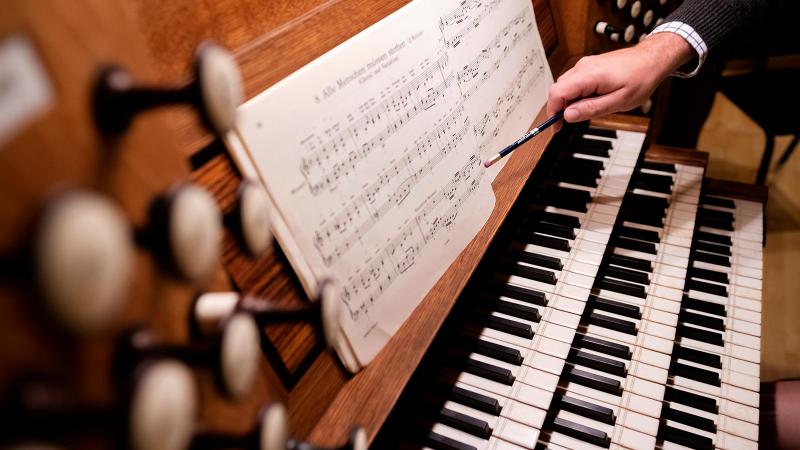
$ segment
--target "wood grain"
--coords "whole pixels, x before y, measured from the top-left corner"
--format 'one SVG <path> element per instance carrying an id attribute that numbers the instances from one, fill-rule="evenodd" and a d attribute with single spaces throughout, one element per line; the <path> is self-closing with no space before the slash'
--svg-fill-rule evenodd
<path id="1" fill-rule="evenodd" d="M 666 162 L 697 166 L 706 168 L 708 161 L 708 153 L 695 150 L 659 145 L 652 145 L 647 150 L 645 155 L 646 159 L 657 162 Z"/>

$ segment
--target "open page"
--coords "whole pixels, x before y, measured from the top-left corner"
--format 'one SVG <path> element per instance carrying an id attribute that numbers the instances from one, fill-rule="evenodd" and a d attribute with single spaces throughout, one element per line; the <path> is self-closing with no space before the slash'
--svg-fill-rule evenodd
<path id="1" fill-rule="evenodd" d="M 342 340 L 337 350 L 345 366 L 354 371 L 369 363 L 487 220 L 495 203 L 490 184 L 497 169 L 483 169 L 482 161 L 523 133 L 541 107 L 552 81 L 529 0 L 460 1 L 416 0 L 240 106 L 236 134 L 248 162 L 263 181 L 276 208 L 276 234 L 290 260 L 305 268 L 297 273 L 307 288 L 326 275 L 336 277 L 342 285 Z"/>

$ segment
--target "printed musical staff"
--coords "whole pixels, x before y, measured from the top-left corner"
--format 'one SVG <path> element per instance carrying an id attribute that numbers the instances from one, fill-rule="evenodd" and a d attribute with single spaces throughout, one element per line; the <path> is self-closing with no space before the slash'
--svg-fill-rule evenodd
<path id="1" fill-rule="evenodd" d="M 463 117 L 463 107 L 459 107 L 456 111 L 446 117 L 440 125 L 418 140 L 417 145 L 405 150 L 403 156 L 379 172 L 375 180 L 365 186 L 363 193 L 345 206 L 332 218 L 326 221 L 314 233 L 314 244 L 327 267 L 332 265 L 393 208 L 401 205 L 416 184 L 422 181 L 446 156 L 460 145 L 469 129 L 469 119 Z"/>
<path id="2" fill-rule="evenodd" d="M 420 208 L 419 213 L 402 228 L 389 243 L 366 262 L 364 267 L 348 280 L 342 291 L 342 300 L 345 304 L 352 320 L 357 321 L 369 312 L 371 306 L 389 287 L 397 278 L 413 266 L 420 252 L 443 232 L 451 230 L 464 204 L 480 185 L 484 169 L 479 154 L 472 154 L 466 164 L 454 174 L 451 180 L 434 195 Z"/>
<path id="3" fill-rule="evenodd" d="M 480 138 L 486 139 L 496 136 L 510 114 L 512 114 L 528 92 L 545 73 L 545 69 L 543 59 L 540 53 L 533 50 L 524 58 L 519 71 L 506 91 L 498 97 L 494 107 L 484 115 L 478 123 L 474 124 L 474 134 Z"/>
<path id="4" fill-rule="evenodd" d="M 517 45 L 527 39 L 534 27 L 532 22 L 526 11 L 522 11 L 511 20 L 504 28 L 500 30 L 492 41 L 467 65 L 457 71 L 457 79 L 465 99 L 477 92 L 493 73 L 501 67 L 505 59 Z"/>
<path id="5" fill-rule="evenodd" d="M 417 115 L 433 106 L 453 83 L 456 76 L 449 70 L 447 54 L 443 54 L 420 74 L 398 88 L 391 96 L 380 102 L 373 99 L 361 106 L 363 115 L 343 130 L 338 123 L 323 132 L 329 140 L 323 144 L 318 136 L 309 136 L 301 142 L 307 149 L 301 161 L 300 171 L 305 178 L 312 195 L 318 195 L 321 191 L 334 189 L 341 179 L 346 178 L 356 170 L 359 163 L 366 158 L 377 148 L 382 148 L 390 137 Z"/>
<path id="6" fill-rule="evenodd" d="M 451 48 L 456 48 L 463 40 L 466 36 L 479 27 L 480 23 L 495 9 L 502 3 L 502 0 L 494 0 L 490 1 L 482 0 L 463 0 L 459 6 L 440 18 L 439 27 L 444 37 L 446 45 Z M 457 27 L 458 31 L 451 33 L 450 30 Z"/>

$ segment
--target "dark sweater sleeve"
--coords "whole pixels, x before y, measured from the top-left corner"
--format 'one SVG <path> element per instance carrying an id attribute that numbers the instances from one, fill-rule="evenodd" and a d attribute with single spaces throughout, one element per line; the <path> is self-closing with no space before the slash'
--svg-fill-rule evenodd
<path id="1" fill-rule="evenodd" d="M 769 12 L 771 2 L 767 0 L 684 0 L 682 4 L 671 14 L 667 17 L 666 22 L 677 21 L 689 24 L 704 41 L 710 54 L 719 48 L 734 45 L 738 41 L 743 41 L 764 26 Z"/>

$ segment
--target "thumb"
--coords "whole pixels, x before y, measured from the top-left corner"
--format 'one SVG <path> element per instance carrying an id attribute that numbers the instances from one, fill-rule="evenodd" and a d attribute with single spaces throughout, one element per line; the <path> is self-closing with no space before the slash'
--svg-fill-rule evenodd
<path id="1" fill-rule="evenodd" d="M 588 120 L 607 115 L 624 109 L 624 97 L 620 90 L 601 96 L 583 99 L 568 106 L 564 114 L 565 121 L 570 122 L 576 122 Z"/>

